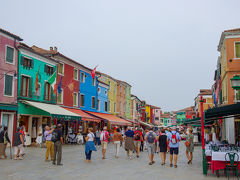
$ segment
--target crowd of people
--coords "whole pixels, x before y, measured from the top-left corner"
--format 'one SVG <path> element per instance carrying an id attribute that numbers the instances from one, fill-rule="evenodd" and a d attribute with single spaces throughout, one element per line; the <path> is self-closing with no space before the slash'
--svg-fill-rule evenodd
<path id="1" fill-rule="evenodd" d="M 119 158 L 120 147 L 124 147 L 128 159 L 139 158 L 142 151 L 147 150 L 149 158 L 149 165 L 153 165 L 155 163 L 154 158 L 154 153 L 160 153 L 161 157 L 161 165 L 165 166 L 166 162 L 166 158 L 168 151 L 170 154 L 170 167 L 174 167 L 177 168 L 177 163 L 179 151 L 179 143 L 182 138 L 186 138 L 185 147 L 186 145 L 186 155 L 188 159 L 188 164 L 192 164 L 194 147 L 192 129 L 189 129 L 187 133 L 186 131 L 181 135 L 176 130 L 176 126 L 168 129 L 155 129 L 155 130 L 151 127 L 144 130 L 141 128 L 129 127 L 125 129 L 121 129 L 117 127 L 114 127 L 113 132 L 109 132 L 105 126 L 102 131 L 98 128 L 94 133 L 92 128 L 88 128 L 88 132 L 85 138 L 85 149 L 86 163 L 90 163 L 91 161 L 92 152 L 98 150 L 101 144 L 102 150 L 102 159 L 106 159 L 106 154 L 109 143 L 113 142 L 115 149 L 115 158 Z M 59 124 L 51 128 L 47 125 L 43 135 L 46 145 L 45 162 L 51 162 L 55 165 L 64 165 L 61 163 L 62 157 L 62 149 L 63 141 L 62 126 L 63 125 Z M 14 158 L 16 161 L 18 159 L 23 160 L 24 150 L 25 135 L 23 129 L 24 128 L 19 127 L 15 133 L 14 148 Z M 11 142 L 8 136 L 7 131 L 7 127 L 2 127 L 0 124 L 0 158 L 5 157 L 3 158 L 7 158 L 6 151 L 7 144 Z"/>

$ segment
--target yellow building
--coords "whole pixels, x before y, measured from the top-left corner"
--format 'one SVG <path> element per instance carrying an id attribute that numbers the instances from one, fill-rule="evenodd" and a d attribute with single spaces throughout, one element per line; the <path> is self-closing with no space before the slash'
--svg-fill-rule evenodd
<path id="1" fill-rule="evenodd" d="M 99 77 L 99 80 L 107 84 L 109 84 L 108 97 L 108 112 L 114 115 L 118 114 L 117 113 L 117 81 L 115 79 L 108 75 L 103 73 L 99 73 L 101 74 L 101 77 Z"/>
<path id="2" fill-rule="evenodd" d="M 213 103 L 212 92 L 210 89 L 201 89 L 199 94 L 198 95 L 195 99 L 195 112 L 197 113 L 197 117 L 201 117 L 201 114 L 200 99 L 202 95 L 204 101 L 206 101 L 203 104 L 203 109 L 204 111 L 208 109 L 213 107 Z"/>
<path id="3" fill-rule="evenodd" d="M 150 105 L 146 105 L 145 108 L 146 118 L 146 122 L 149 123 L 150 123 L 151 117 L 151 109 Z"/>

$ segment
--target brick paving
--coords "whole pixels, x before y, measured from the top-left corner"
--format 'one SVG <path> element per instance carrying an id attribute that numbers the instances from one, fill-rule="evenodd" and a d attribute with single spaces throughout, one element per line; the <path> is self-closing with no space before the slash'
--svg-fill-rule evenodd
<path id="1" fill-rule="evenodd" d="M 209 171 L 209 175 L 205 177 L 202 173 L 201 157 L 201 146 L 195 147 L 194 160 L 192 165 L 188 165 L 185 153 L 185 148 L 183 143 L 181 143 L 178 167 L 177 169 L 169 167 L 169 153 L 167 156 L 167 163 L 165 166 L 161 166 L 160 155 L 156 154 L 155 159 L 156 163 L 150 167 L 148 164 L 148 159 L 147 152 L 141 153 L 140 158 L 135 158 L 129 161 L 126 157 L 126 154 L 123 148 L 121 148 L 119 160 L 114 158 L 114 148 L 112 144 L 109 147 L 107 151 L 106 160 L 101 160 L 101 148 L 97 152 L 93 152 L 91 164 L 85 164 L 84 146 L 78 145 L 65 145 L 63 148 L 63 166 L 54 166 L 49 162 L 45 162 L 44 159 L 45 148 L 25 148 L 26 155 L 24 160 L 0 160 L 0 180 L 56 180 L 70 179 L 93 180 L 135 180 L 149 180 L 147 179 L 156 180 L 198 180 L 210 180 L 227 178 L 223 176 L 218 178 Z M 9 154 L 9 149 L 6 150 Z"/>

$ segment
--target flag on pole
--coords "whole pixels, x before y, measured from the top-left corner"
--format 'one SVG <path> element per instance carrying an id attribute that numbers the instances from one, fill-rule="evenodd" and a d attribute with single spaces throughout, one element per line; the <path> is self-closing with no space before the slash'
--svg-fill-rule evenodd
<path id="1" fill-rule="evenodd" d="M 91 75 L 94 80 L 95 76 L 96 69 L 98 65 L 91 71 Z"/>
<path id="2" fill-rule="evenodd" d="M 48 79 L 48 83 L 50 84 L 53 89 L 55 89 L 56 81 L 57 76 L 57 72 L 56 72 L 54 73 L 53 73 L 51 77 Z"/>
<path id="3" fill-rule="evenodd" d="M 61 89 L 62 77 L 61 78 L 57 88 L 58 93 L 61 94 L 62 89 L 61 91 Z"/>
<path id="4" fill-rule="evenodd" d="M 35 94 L 37 94 L 38 88 L 38 77 L 39 75 L 40 65 L 36 76 L 35 83 Z"/>

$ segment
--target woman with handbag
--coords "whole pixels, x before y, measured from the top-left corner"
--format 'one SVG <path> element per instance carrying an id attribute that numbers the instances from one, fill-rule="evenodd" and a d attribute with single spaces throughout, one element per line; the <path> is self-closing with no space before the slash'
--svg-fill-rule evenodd
<path id="1" fill-rule="evenodd" d="M 0 133 L 0 158 L 1 160 L 3 155 L 5 159 L 7 158 L 6 151 L 7 143 L 10 143 L 10 140 L 8 136 L 7 127 L 4 127 L 2 131 Z"/>
<path id="2" fill-rule="evenodd" d="M 194 137 L 192 133 L 194 131 L 191 129 L 189 129 L 189 133 L 186 137 L 186 143 L 185 141 L 186 149 L 186 155 L 188 159 L 188 164 L 192 164 L 193 155 L 194 149 L 194 143 L 193 141 Z M 190 157 L 189 155 L 190 152 Z"/>
<path id="3" fill-rule="evenodd" d="M 89 163 L 91 162 L 91 159 L 92 151 L 97 151 L 95 146 L 94 141 L 95 136 L 93 132 L 92 133 L 93 129 L 91 128 L 88 129 L 88 134 L 85 139 L 86 141 L 85 148 L 86 162 Z"/>

